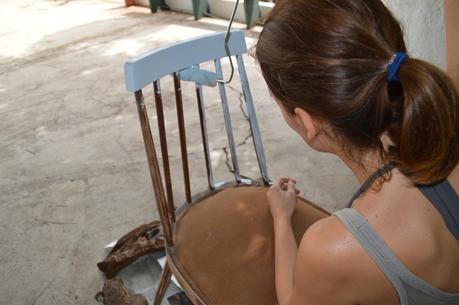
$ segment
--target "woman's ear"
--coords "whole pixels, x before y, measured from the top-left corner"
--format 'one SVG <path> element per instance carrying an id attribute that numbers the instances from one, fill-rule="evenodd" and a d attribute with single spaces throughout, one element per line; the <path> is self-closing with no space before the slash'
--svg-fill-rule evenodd
<path id="1" fill-rule="evenodd" d="M 295 117 L 298 122 L 304 129 L 306 133 L 305 136 L 307 141 L 310 142 L 316 137 L 319 132 L 319 130 L 316 124 L 318 124 L 317 123 L 309 113 L 302 109 L 298 107 L 294 109 Z"/>

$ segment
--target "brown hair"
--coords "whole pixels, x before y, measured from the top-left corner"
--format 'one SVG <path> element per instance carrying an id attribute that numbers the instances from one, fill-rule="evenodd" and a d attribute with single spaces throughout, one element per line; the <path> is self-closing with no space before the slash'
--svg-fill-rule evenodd
<path id="1" fill-rule="evenodd" d="M 447 177 L 459 161 L 459 118 L 458 95 L 451 81 L 443 71 L 422 60 L 410 58 L 403 63 L 398 74 L 400 81 L 387 81 L 387 66 L 396 51 L 406 52 L 401 26 L 387 8 L 378 0 L 281 0 L 275 6 L 267 18 L 253 54 L 260 65 L 262 73 L 272 94 L 291 112 L 298 106 L 317 118 L 327 121 L 349 151 L 365 152 L 374 149 L 378 150 L 384 159 L 398 162 L 398 168 L 416 184 L 431 184 Z M 384 151 L 380 138 L 385 132 L 394 144 Z"/>

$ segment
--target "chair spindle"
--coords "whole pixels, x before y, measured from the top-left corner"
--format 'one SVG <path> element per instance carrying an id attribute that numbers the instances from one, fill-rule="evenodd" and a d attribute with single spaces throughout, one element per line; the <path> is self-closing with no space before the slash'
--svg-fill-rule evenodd
<path id="1" fill-rule="evenodd" d="M 228 139 L 231 156 L 233 165 L 236 182 L 239 183 L 241 179 L 238 162 L 236 153 L 236 149 L 232 129 L 231 119 L 230 115 L 227 98 L 225 88 L 225 84 L 219 82 L 218 84 L 222 105 L 225 123 Z M 221 63 L 220 59 L 214 60 L 216 72 L 219 78 L 223 80 L 223 75 L 222 70 Z"/>
<path id="2" fill-rule="evenodd" d="M 164 232 L 166 242 L 168 246 L 173 246 L 170 220 L 168 216 L 168 211 L 160 170 L 153 139 L 150 128 L 149 121 L 142 91 L 143 90 L 134 91 L 141 126 L 142 134 L 144 141 L 149 168 L 158 209 L 160 218 Z"/>
<path id="3" fill-rule="evenodd" d="M 166 185 L 166 189 L 168 208 L 168 212 L 171 222 L 175 222 L 175 210 L 173 198 L 173 193 L 168 152 L 167 144 L 167 140 L 165 128 L 165 124 L 163 108 L 162 98 L 161 94 L 160 81 L 158 80 L 153 82 L 154 93 L 158 125 L 162 156 L 165 180 Z"/>
<path id="4" fill-rule="evenodd" d="M 198 109 L 200 121 L 201 132 L 203 147 L 204 154 L 205 158 L 207 174 L 209 188 L 212 189 L 214 188 L 213 175 L 210 156 L 209 142 L 207 130 L 207 126 L 205 114 L 205 109 L 203 99 L 202 86 L 196 83 L 196 93 L 197 97 Z"/>
<path id="5" fill-rule="evenodd" d="M 191 193 L 189 172 L 187 151 L 184 118 L 182 97 L 181 90 L 180 78 L 178 72 L 174 72 L 173 74 L 176 102 L 178 122 L 180 141 L 182 161 L 184 179 L 186 200 L 189 204 L 191 201 Z"/>
<path id="6" fill-rule="evenodd" d="M 266 160 L 261 137 L 257 120 L 252 97 L 250 90 L 247 75 L 244 66 L 242 55 L 236 55 L 237 63 L 240 77 L 242 85 L 243 94 L 249 119 L 250 126 L 256 154 L 259 166 L 261 176 L 265 184 L 268 185 L 269 183 L 269 178 L 267 170 Z"/>

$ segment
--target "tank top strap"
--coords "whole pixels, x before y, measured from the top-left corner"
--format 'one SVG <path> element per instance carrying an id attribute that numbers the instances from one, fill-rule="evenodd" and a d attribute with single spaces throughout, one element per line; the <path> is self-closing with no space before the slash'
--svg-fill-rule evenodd
<path id="1" fill-rule="evenodd" d="M 368 222 L 357 210 L 350 208 L 346 208 L 331 214 L 338 217 L 348 230 L 360 244 L 367 253 L 391 282 L 398 294 L 400 301 L 400 305 L 408 305 L 408 300 L 406 292 L 401 281 L 397 275 L 397 269 L 400 263 L 393 253 L 388 248 L 383 241 L 370 226 Z"/>
<path id="2" fill-rule="evenodd" d="M 406 286 L 416 290 L 437 300 L 448 301 L 458 298 L 459 294 L 454 294 L 446 293 L 428 283 L 413 273 L 403 264 L 371 226 L 365 217 L 356 210 L 351 208 L 347 208 L 332 214 L 338 217 L 348 230 L 372 259 L 375 263 L 391 282 L 398 294 L 401 305 L 408 305 L 408 296 Z"/>
<path id="3" fill-rule="evenodd" d="M 455 191 L 450 183 L 445 179 L 439 183 L 429 186 L 419 186 L 418 188 L 424 195 L 436 208 L 440 213 L 445 222 L 445 223 L 448 228 L 459 242 L 459 199 L 458 195 Z"/>

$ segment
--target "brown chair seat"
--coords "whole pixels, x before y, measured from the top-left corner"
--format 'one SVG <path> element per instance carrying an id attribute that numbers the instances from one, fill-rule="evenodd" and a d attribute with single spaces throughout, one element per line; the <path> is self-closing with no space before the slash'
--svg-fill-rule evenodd
<path id="1" fill-rule="evenodd" d="M 267 187 L 242 186 L 227 188 L 193 205 L 181 214 L 177 222 L 174 232 L 174 250 L 176 263 L 186 276 L 199 291 L 200 296 L 214 305 L 271 305 L 276 303 L 274 277 L 274 247 L 273 224 L 266 197 Z M 328 213 L 303 199 L 297 201 L 296 211 L 293 216 L 293 224 L 294 232 L 298 245 L 307 228 L 316 221 L 329 215 Z"/>

